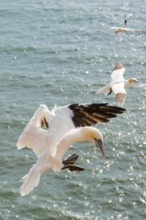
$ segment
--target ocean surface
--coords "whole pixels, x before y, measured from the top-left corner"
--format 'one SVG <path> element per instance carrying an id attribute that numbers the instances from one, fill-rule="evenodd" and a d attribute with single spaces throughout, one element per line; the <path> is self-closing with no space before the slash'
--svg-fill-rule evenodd
<path id="1" fill-rule="evenodd" d="M 146 0 L 140 0 L 89 0 L 18 0 L 0 0 L 0 7 L 0 137 L 0 220 L 7 220 L 114 220 L 146 220 L 146 87 Z M 124 105 L 126 112 L 113 119 L 109 123 L 97 125 L 104 137 L 104 143 L 107 157 L 103 158 L 98 150 L 89 142 L 75 144 L 69 149 L 64 158 L 74 153 L 79 154 L 78 165 L 84 167 L 85 171 L 81 173 L 64 171 L 57 173 L 49 170 L 42 175 L 39 186 L 27 196 L 21 197 L 19 190 L 22 178 L 36 161 L 34 153 L 29 149 L 17 150 L 16 143 L 18 138 L 27 123 L 40 104 L 46 104 L 50 109 L 57 106 L 75 103 L 101 102 L 116 105 L 113 95 L 109 96 L 105 94 L 95 95 L 96 90 L 110 82 L 110 75 L 116 62 L 120 62 L 126 67 L 125 78 L 135 77 L 140 81 L 128 89 L 127 98 Z M 124 19 L 127 19 L 127 27 L 137 29 L 143 29 L 144 33 L 123 33 L 115 34 L 112 26 L 124 26 Z"/>

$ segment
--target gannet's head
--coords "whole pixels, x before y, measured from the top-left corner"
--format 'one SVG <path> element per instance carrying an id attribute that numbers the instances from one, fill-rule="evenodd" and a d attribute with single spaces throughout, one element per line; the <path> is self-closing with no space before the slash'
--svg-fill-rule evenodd
<path id="1" fill-rule="evenodd" d="M 130 78 L 129 80 L 128 78 L 128 82 L 131 86 L 132 85 L 137 82 L 138 82 L 137 78 Z"/>
<path id="2" fill-rule="evenodd" d="M 123 68 L 123 65 L 120 63 L 116 63 L 114 67 L 114 70 L 117 70 Z"/>
<path id="3" fill-rule="evenodd" d="M 83 132 L 85 136 L 89 141 L 96 143 L 95 144 L 100 150 L 103 156 L 105 156 L 105 152 L 104 148 L 103 139 L 102 133 L 97 129 L 92 127 L 86 127 L 82 128 L 85 130 Z"/>

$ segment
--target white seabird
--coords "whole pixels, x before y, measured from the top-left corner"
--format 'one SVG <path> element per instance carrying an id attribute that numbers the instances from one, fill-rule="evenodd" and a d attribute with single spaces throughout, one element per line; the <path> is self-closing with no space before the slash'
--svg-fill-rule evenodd
<path id="1" fill-rule="evenodd" d="M 50 111 L 46 105 L 41 105 L 35 112 L 33 116 L 28 123 L 19 137 L 16 145 L 18 149 L 24 148 L 26 146 L 33 149 L 35 148 L 36 154 L 41 152 L 41 147 L 44 139 L 49 149 L 50 154 L 53 156 L 56 154 L 57 146 L 60 142 L 60 141 L 67 132 L 74 128 L 79 127 L 90 126 L 98 123 L 99 122 L 108 122 L 112 118 L 116 117 L 118 113 L 119 114 L 123 113 L 125 109 L 115 106 L 111 106 L 106 103 L 94 103 L 90 104 L 73 104 L 59 107 Z M 45 130 L 41 127 L 45 125 L 49 129 Z"/>
<path id="2" fill-rule="evenodd" d="M 63 169 L 64 167 L 64 163 L 62 163 L 62 160 L 63 156 L 70 146 L 72 144 L 76 142 L 89 141 L 94 142 L 96 145 L 101 151 L 104 157 L 105 153 L 103 145 L 103 138 L 102 134 L 98 129 L 91 127 L 83 127 L 79 128 L 73 129 L 66 134 L 57 147 L 57 151 L 55 157 L 51 157 L 49 154 L 48 149 L 47 147 L 43 149 L 44 153 L 40 155 L 37 162 L 35 163 L 29 171 L 23 178 L 23 183 L 20 189 L 20 192 L 22 196 L 29 194 L 32 190 L 33 192 L 34 188 L 38 186 L 40 180 L 41 174 L 50 168 L 51 168 L 55 171 L 59 171 Z M 68 162 L 65 168 L 69 168 L 70 164 Z"/>
<path id="3" fill-rule="evenodd" d="M 125 80 L 123 76 L 125 71 L 125 69 L 122 64 L 118 63 L 116 64 L 115 65 L 114 70 L 111 75 L 111 82 L 105 86 L 98 90 L 97 90 L 96 94 L 106 93 L 111 94 L 113 92 L 115 94 L 115 98 L 118 106 L 122 106 L 124 104 L 126 97 L 126 93 L 127 95 L 126 89 L 130 86 L 132 86 L 135 82 L 139 81 L 135 78 L 130 78 L 127 80 Z"/>
<path id="4" fill-rule="evenodd" d="M 22 133 L 19 137 L 16 145 L 18 149 L 24 148 L 26 146 L 34 151 L 38 159 L 35 165 L 31 168 L 29 172 L 23 179 L 24 182 L 22 186 L 20 191 L 21 195 L 25 195 L 32 191 L 39 183 L 41 173 L 48 169 L 48 166 L 55 170 L 55 166 L 52 165 L 55 160 L 56 153 L 59 145 L 61 141 L 69 131 L 78 127 L 90 126 L 99 122 L 108 122 L 110 118 L 116 117 L 118 113 L 119 114 L 123 113 L 125 110 L 124 108 L 120 108 L 116 106 L 110 106 L 106 103 L 102 104 L 92 103 L 94 104 L 87 104 L 81 105 L 77 104 L 73 104 L 57 108 L 58 109 L 50 111 L 46 105 L 42 105 L 37 109 Z M 43 129 L 42 125 L 47 127 L 47 129 Z"/>
<path id="5" fill-rule="evenodd" d="M 137 29 L 122 27 L 111 27 L 109 28 L 113 29 L 115 34 L 121 33 L 124 32 L 133 32 L 134 33 L 139 32 L 137 33 L 142 33 L 145 31 L 141 29 Z"/>

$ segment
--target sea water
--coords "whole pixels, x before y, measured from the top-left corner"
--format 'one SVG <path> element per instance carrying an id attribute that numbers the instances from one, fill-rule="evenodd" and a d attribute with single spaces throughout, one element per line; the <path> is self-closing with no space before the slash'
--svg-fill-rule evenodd
<path id="1" fill-rule="evenodd" d="M 113 0 L 83 0 L 34 0 L 30 1 L 26 0 L 0 0 L 0 116 L 0 216 L 1 220 L 12 220 L 16 219 L 25 220 L 103 220 L 144 220 L 146 216 L 146 132 L 145 126 L 146 110 L 146 11 L 146 0 L 125 0 L 121 1 Z M 116 106 L 114 95 L 101 94 L 97 95 L 95 91 L 110 82 L 110 76 L 116 61 L 121 63 L 126 67 L 125 78 L 136 77 L 139 82 L 127 90 L 127 95 L 125 105 L 126 111 L 106 124 L 98 124 L 97 126 L 103 134 L 106 153 L 105 159 L 91 142 L 75 143 L 66 153 L 65 158 L 74 153 L 80 155 L 77 164 L 85 168 L 85 172 L 69 172 L 65 170 L 58 173 L 49 170 L 42 175 L 39 186 L 27 196 L 21 197 L 19 190 L 21 183 L 19 182 L 37 160 L 34 154 L 30 149 L 17 150 L 16 143 L 18 138 L 27 123 L 40 104 L 46 104 L 48 108 L 75 103 L 108 103 Z M 124 27 L 124 19 L 127 19 L 127 27 L 137 29 L 143 29 L 144 33 L 123 33 L 115 34 L 112 26 Z"/>

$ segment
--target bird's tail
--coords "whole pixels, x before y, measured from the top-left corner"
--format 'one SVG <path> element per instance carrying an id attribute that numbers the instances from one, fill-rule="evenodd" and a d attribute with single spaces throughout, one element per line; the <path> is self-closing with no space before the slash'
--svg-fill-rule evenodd
<path id="1" fill-rule="evenodd" d="M 28 194 L 32 191 L 33 191 L 35 187 L 37 187 L 40 181 L 41 174 L 50 168 L 50 164 L 48 162 L 48 156 L 45 151 L 45 153 L 42 157 L 41 156 L 38 160 L 29 171 L 28 174 L 25 175 L 22 180 L 23 183 L 20 188 L 20 193 L 23 197 L 24 196 Z"/>
<path id="2" fill-rule="evenodd" d="M 124 103 L 126 98 L 126 94 L 122 93 L 117 93 L 115 96 L 117 103 L 118 106 L 121 107 L 122 107 Z"/>
<path id="3" fill-rule="evenodd" d="M 33 191 L 35 187 L 37 187 L 40 181 L 41 174 L 42 173 L 37 170 L 32 168 L 33 169 L 30 169 L 29 173 L 24 176 L 22 180 L 23 183 L 20 188 L 20 193 L 23 197 L 24 196 L 28 194 L 32 191 Z"/>

